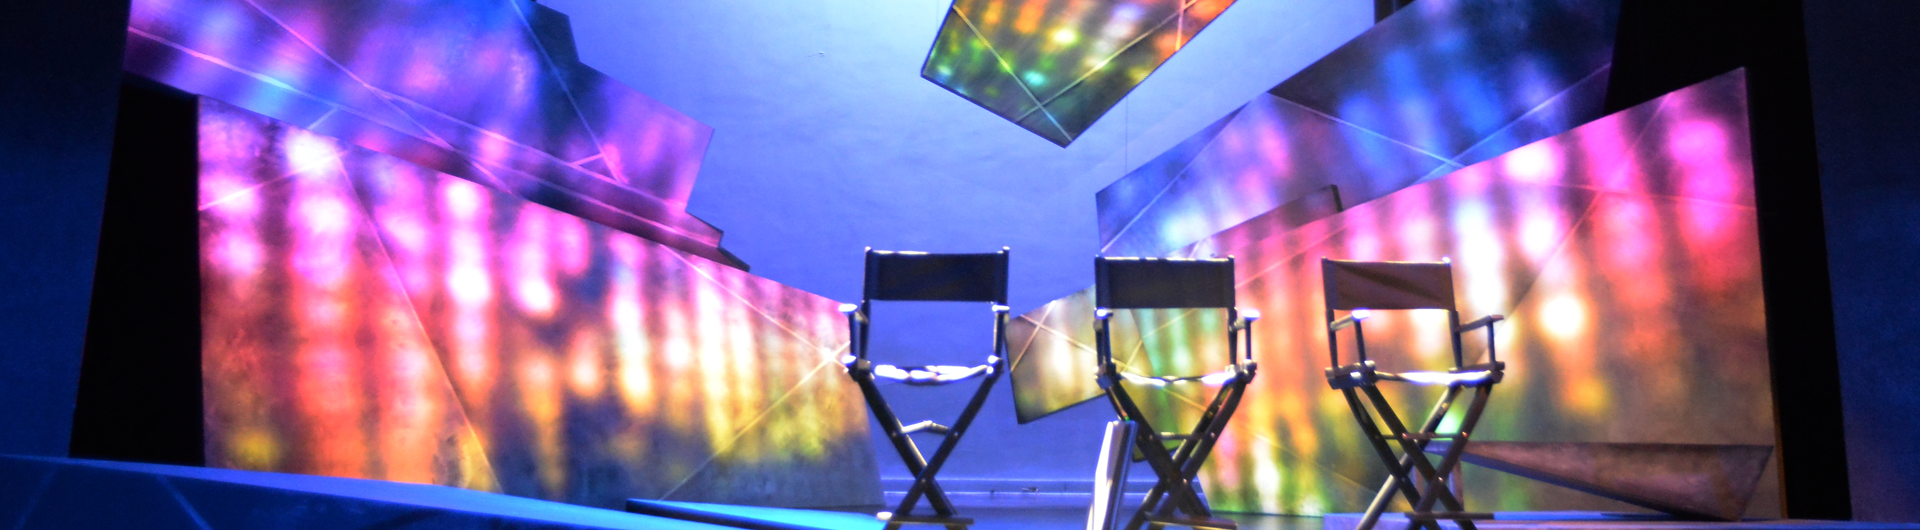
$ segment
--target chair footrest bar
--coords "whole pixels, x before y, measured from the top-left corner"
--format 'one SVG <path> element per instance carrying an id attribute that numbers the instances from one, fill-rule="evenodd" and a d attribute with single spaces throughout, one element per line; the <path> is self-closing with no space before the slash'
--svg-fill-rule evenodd
<path id="1" fill-rule="evenodd" d="M 974 519 L 969 517 L 912 516 L 890 515 L 886 517 L 881 517 L 876 513 L 876 518 L 890 523 L 907 524 L 961 525 L 970 525 L 974 524 Z"/>
<path id="2" fill-rule="evenodd" d="M 1401 436 L 1404 438 L 1414 440 L 1457 440 L 1465 437 L 1457 433 L 1408 433 Z"/>
<path id="3" fill-rule="evenodd" d="M 1159 436 L 1165 441 L 1183 441 L 1193 437 L 1193 435 L 1185 433 L 1163 432 L 1159 433 Z"/>
<path id="4" fill-rule="evenodd" d="M 1168 526 L 1185 526 L 1195 528 L 1205 528 L 1225 530 L 1237 530 L 1238 526 L 1236 522 L 1230 520 L 1217 518 L 1160 517 L 1147 517 L 1151 527 Z"/>
<path id="5" fill-rule="evenodd" d="M 1455 520 L 1459 519 L 1480 520 L 1489 520 L 1494 519 L 1494 514 L 1490 512 L 1405 512 L 1410 521 Z"/>
<path id="6" fill-rule="evenodd" d="M 950 427 L 938 424 L 931 420 L 924 421 L 902 427 L 902 434 L 911 434 L 923 431 L 941 435 L 949 434 L 952 431 Z"/>

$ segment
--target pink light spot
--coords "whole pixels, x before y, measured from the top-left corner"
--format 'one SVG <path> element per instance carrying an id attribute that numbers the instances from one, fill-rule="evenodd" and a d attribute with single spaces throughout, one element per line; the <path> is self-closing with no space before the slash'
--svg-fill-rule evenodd
<path id="1" fill-rule="evenodd" d="M 256 240 L 248 235 L 229 232 L 219 236 L 218 250 L 214 259 L 230 274 L 241 276 L 250 276 L 257 273 L 265 259 L 264 250 Z"/>
<path id="2" fill-rule="evenodd" d="M 342 202 L 332 197 L 322 196 L 301 200 L 298 207 L 298 223 L 316 236 L 330 236 L 339 235 L 347 229 L 351 212 Z"/>
<path id="3" fill-rule="evenodd" d="M 293 135 L 285 144 L 286 154 L 289 168 L 296 172 L 312 170 L 323 165 L 332 163 L 339 155 L 338 148 L 331 142 L 321 137 L 307 133 Z"/>
<path id="4" fill-rule="evenodd" d="M 515 298 L 521 310 L 531 316 L 544 318 L 552 315 L 557 304 L 558 296 L 552 284 L 538 277 L 522 278 L 516 285 Z"/>
<path id="5" fill-rule="evenodd" d="M 1538 259 L 1544 258 L 1553 248 L 1559 239 L 1561 230 L 1559 220 L 1556 214 L 1550 211 L 1542 209 L 1528 210 L 1521 228 L 1521 242 L 1523 249 L 1531 258 Z"/>
<path id="6" fill-rule="evenodd" d="M 1540 311 L 1544 330 L 1553 337 L 1562 340 L 1572 340 L 1580 338 L 1587 326 L 1587 311 L 1584 303 L 1576 297 L 1562 295 L 1543 305 Z"/>
<path id="7" fill-rule="evenodd" d="M 578 275 L 584 273 L 590 264 L 592 251 L 590 244 L 588 229 L 583 221 L 570 215 L 558 215 L 553 218 L 553 236 L 557 247 L 555 255 L 561 270 L 569 275 Z"/>
<path id="8" fill-rule="evenodd" d="M 448 276 L 448 288 L 454 300 L 458 303 L 465 306 L 475 306 L 486 303 L 492 297 L 491 283 L 485 271 L 478 267 L 464 266 L 455 268 Z"/>
<path id="9" fill-rule="evenodd" d="M 480 186 L 455 179 L 442 179 L 442 206 L 450 217 L 455 221 L 466 222 L 480 220 L 487 206 L 487 198 Z"/>
<path id="10" fill-rule="evenodd" d="M 1502 171 L 1509 176 L 1524 180 L 1540 182 L 1556 181 L 1561 170 L 1556 147 L 1550 142 L 1544 141 L 1527 145 L 1501 157 Z"/>

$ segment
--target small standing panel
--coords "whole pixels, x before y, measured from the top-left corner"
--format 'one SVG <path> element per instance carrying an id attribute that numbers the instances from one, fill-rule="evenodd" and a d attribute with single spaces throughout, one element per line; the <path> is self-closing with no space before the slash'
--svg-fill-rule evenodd
<path id="1" fill-rule="evenodd" d="M 1108 422 L 1103 439 L 1102 449 L 1094 478 L 1093 501 L 1090 507 L 1086 530 L 1111 530 L 1116 522 L 1127 479 L 1129 458 L 1133 451 L 1134 424 L 1126 421 Z"/>

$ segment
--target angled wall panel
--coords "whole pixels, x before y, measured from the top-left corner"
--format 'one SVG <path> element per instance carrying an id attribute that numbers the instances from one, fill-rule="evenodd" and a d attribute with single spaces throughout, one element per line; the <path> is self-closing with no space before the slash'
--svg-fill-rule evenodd
<path id="1" fill-rule="evenodd" d="M 443 484 L 614 508 L 629 497 L 792 505 L 852 505 L 877 502 L 877 474 L 861 398 L 833 361 L 845 346 L 844 324 L 834 302 L 686 252 L 528 202 L 517 196 L 313 133 L 202 97 L 202 279 L 208 463 L 220 467 Z"/>

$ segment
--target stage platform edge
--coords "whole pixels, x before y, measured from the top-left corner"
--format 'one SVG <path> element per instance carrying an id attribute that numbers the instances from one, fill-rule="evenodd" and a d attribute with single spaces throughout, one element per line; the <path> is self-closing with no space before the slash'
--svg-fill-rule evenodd
<path id="1" fill-rule="evenodd" d="M 0 528 L 73 530 L 134 528 L 196 530 L 238 528 L 389 528 L 586 530 L 593 529 L 720 530 L 724 527 L 605 509 L 434 485 L 185 466 L 29 456 L 0 455 Z"/>
<path id="2" fill-rule="evenodd" d="M 1555 511 L 1551 512 L 1494 512 L 1494 519 L 1474 521 L 1481 530 L 1920 530 L 1920 523 L 1896 523 L 1787 519 L 1761 519 L 1732 522 L 1681 520 L 1663 514 L 1579 511 Z M 1323 530 L 1355 530 L 1362 518 L 1361 513 L 1336 513 L 1323 516 Z M 1384 514 L 1373 530 L 1407 530 L 1409 526 L 1405 513 Z M 1451 521 L 1440 521 L 1444 530 L 1458 530 L 1458 525 Z"/>
<path id="3" fill-rule="evenodd" d="M 781 508 L 638 499 L 628 499 L 627 511 L 638 514 L 750 530 L 880 530 L 886 524 L 870 514 L 791 508 Z"/>

